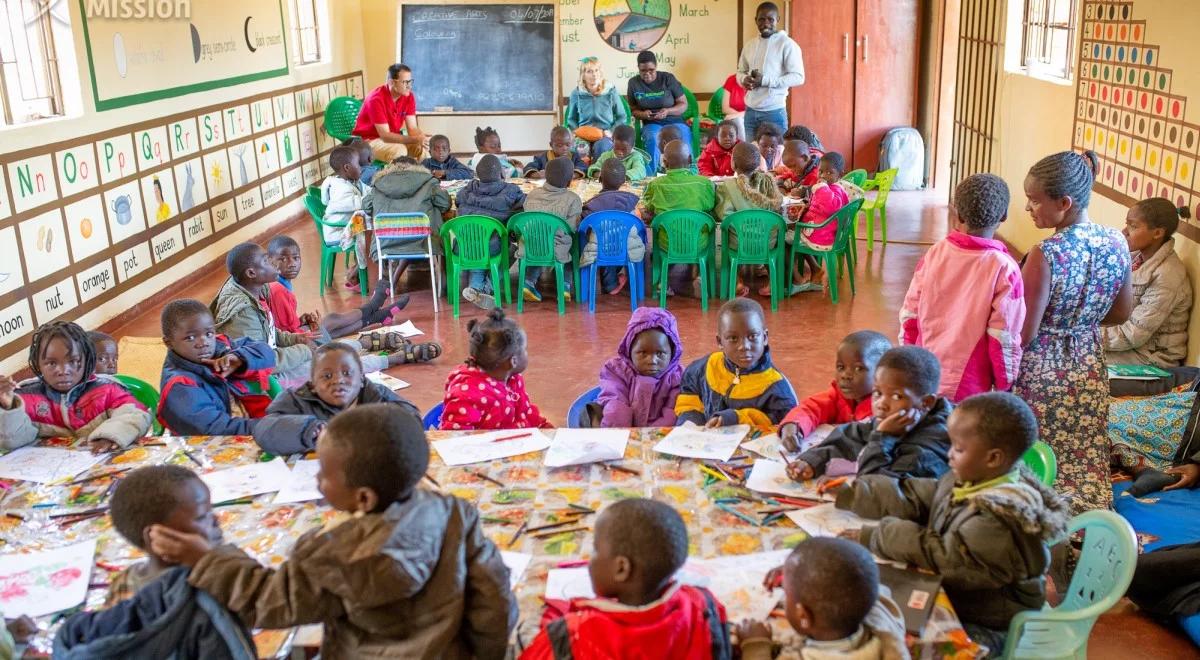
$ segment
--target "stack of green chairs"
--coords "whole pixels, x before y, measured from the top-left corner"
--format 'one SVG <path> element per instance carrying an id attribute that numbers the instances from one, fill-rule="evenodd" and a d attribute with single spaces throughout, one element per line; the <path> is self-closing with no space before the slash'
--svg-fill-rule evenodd
<path id="1" fill-rule="evenodd" d="M 825 270 L 828 274 L 831 300 L 835 305 L 838 301 L 838 280 L 843 269 L 848 273 L 852 296 L 856 293 L 855 280 L 856 258 L 852 246 L 855 225 L 854 220 L 864 201 L 860 199 L 852 201 L 819 225 L 799 222 L 794 225 L 796 233 L 806 229 L 817 229 L 836 221 L 839 224 L 833 246 L 827 250 L 816 250 L 808 247 L 798 237 L 793 240 L 789 266 L 786 270 L 790 273 L 790 264 L 794 264 L 797 255 L 806 254 L 814 257 L 819 261 L 823 261 Z"/>
<path id="2" fill-rule="evenodd" d="M 353 243 L 345 249 L 338 245 L 327 245 L 323 239 L 323 227 L 340 228 L 347 226 L 348 222 L 333 222 L 325 219 L 325 206 L 321 200 L 319 187 L 314 195 L 312 186 L 304 199 L 304 204 L 315 224 L 318 236 L 322 238 L 321 245 L 321 259 L 319 287 L 319 294 L 323 297 L 327 287 L 332 286 L 336 258 L 339 253 L 346 253 L 346 263 L 349 264 L 349 255 L 354 249 Z M 360 292 L 364 299 L 368 294 L 368 275 L 365 264 L 358 264 Z"/>
<path id="3" fill-rule="evenodd" d="M 555 234 L 562 231 L 571 241 L 571 261 L 573 273 L 575 298 L 577 301 L 580 289 L 579 256 L 574 233 L 562 218 L 546 212 L 527 211 L 513 215 L 509 221 L 509 230 L 514 237 L 521 241 L 523 247 L 518 264 L 518 287 L 523 286 L 527 267 L 552 267 L 556 274 L 556 292 L 559 315 L 565 314 L 566 284 L 564 265 L 555 258 Z M 523 313 L 524 295 L 518 295 L 516 305 L 518 313 Z"/>
<path id="4" fill-rule="evenodd" d="M 746 209 L 727 216 L 721 223 L 722 238 L 721 283 L 726 299 L 735 298 L 738 267 L 745 265 L 767 265 L 771 287 L 771 311 L 777 311 L 779 298 L 785 290 L 788 272 L 785 262 L 785 241 L 786 223 L 783 217 L 771 211 L 759 209 Z M 736 234 L 737 248 L 731 248 L 731 234 Z M 776 244 L 771 245 L 772 236 Z"/>
<path id="5" fill-rule="evenodd" d="M 868 174 L 865 169 L 856 169 L 845 174 L 842 179 L 862 188 L 867 180 Z"/>
<path id="6" fill-rule="evenodd" d="M 364 101 L 353 97 L 343 96 L 332 99 L 327 106 L 324 113 L 324 123 L 326 132 L 332 137 L 340 142 L 350 138 L 362 105 Z"/>
<path id="7" fill-rule="evenodd" d="M 865 190 L 878 190 L 877 194 L 873 199 L 865 200 L 861 210 L 866 219 L 867 250 L 872 252 L 874 243 L 874 228 L 877 215 L 881 231 L 881 244 L 886 248 L 887 238 L 886 202 L 898 171 L 897 167 L 878 173 L 874 179 L 867 180 L 861 187 Z"/>
<path id="8" fill-rule="evenodd" d="M 490 275 L 497 305 L 503 306 L 506 298 L 509 304 L 513 299 L 509 277 L 509 260 L 507 242 L 507 231 L 504 225 L 492 218 L 480 215 L 466 215 L 454 218 L 442 225 L 439 233 L 443 243 L 443 253 L 446 261 L 447 293 L 453 308 L 453 317 L 459 318 L 461 293 L 459 286 L 463 272 L 471 270 L 486 270 Z M 491 255 L 490 244 L 492 235 L 498 236 L 502 244 L 498 255 Z"/>
<path id="9" fill-rule="evenodd" d="M 666 308 L 667 288 L 669 277 L 669 266 L 675 264 L 696 264 L 699 268 L 702 310 L 707 311 L 708 307 L 709 286 L 716 283 L 718 274 L 715 244 L 715 221 L 706 213 L 689 210 L 672 210 L 655 216 L 651 225 L 653 236 L 653 279 L 659 286 L 660 306 Z"/>

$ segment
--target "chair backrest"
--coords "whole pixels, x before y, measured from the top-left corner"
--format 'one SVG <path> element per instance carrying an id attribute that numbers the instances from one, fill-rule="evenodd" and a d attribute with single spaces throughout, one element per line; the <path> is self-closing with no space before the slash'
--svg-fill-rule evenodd
<path id="1" fill-rule="evenodd" d="M 735 233 L 737 237 L 737 253 L 739 257 L 748 260 L 766 260 L 783 245 L 782 237 L 786 229 L 786 221 L 777 213 L 763 209 L 746 209 L 727 216 L 722 222 L 722 231 Z M 776 236 L 776 248 L 771 247 L 772 234 Z"/>
<path id="2" fill-rule="evenodd" d="M 439 402 L 428 411 L 423 417 L 423 426 L 425 430 L 435 430 L 439 429 L 442 414 L 444 406 L 444 402 Z"/>
<path id="3" fill-rule="evenodd" d="M 699 105 L 693 93 L 686 86 L 680 85 L 687 100 L 687 109 L 682 117 L 685 121 L 691 118 L 691 145 L 694 158 L 699 158 L 700 150 L 701 147 L 700 142 L 701 129 L 700 125 L 701 115 Z"/>
<path id="4" fill-rule="evenodd" d="M 581 394 L 571 405 L 567 413 L 568 428 L 584 428 L 583 421 L 586 415 L 586 404 L 596 401 L 600 392 L 600 387 L 596 386 Z"/>
<path id="5" fill-rule="evenodd" d="M 721 122 L 724 118 L 723 101 L 726 91 L 723 86 L 717 88 L 713 93 L 708 103 L 706 112 L 706 116 L 716 122 Z"/>
<path id="6" fill-rule="evenodd" d="M 864 201 L 863 199 L 856 199 L 839 209 L 832 217 L 837 224 L 837 231 L 833 245 L 838 250 L 850 248 L 850 241 L 855 240 L 854 229 L 854 221 Z"/>
<path id="7" fill-rule="evenodd" d="M 1096 609 L 1096 616 L 1106 611 L 1124 595 L 1132 578 L 1137 556 L 1137 543 L 1134 531 L 1125 519 L 1112 511 L 1087 511 L 1073 518 L 1069 527 L 1069 534 L 1084 530 L 1082 550 L 1068 590 L 1056 611 L 1076 611 L 1091 607 Z"/>
<path id="8" fill-rule="evenodd" d="M 512 215 L 508 223 L 510 232 L 516 237 L 520 238 L 524 247 L 524 258 L 528 263 L 543 264 L 554 264 L 555 233 L 563 232 L 568 236 L 573 236 L 573 232 L 563 219 L 550 213 L 537 211 L 526 211 Z"/>
<path id="9" fill-rule="evenodd" d="M 876 207 L 881 207 L 886 205 L 887 199 L 895 179 L 898 172 L 898 168 L 893 168 L 876 174 L 874 181 L 878 194 L 874 203 Z"/>
<path id="10" fill-rule="evenodd" d="M 858 169 L 848 172 L 843 176 L 843 180 L 848 181 L 861 188 L 867 180 L 868 174 L 865 169 Z"/>
<path id="11" fill-rule="evenodd" d="M 381 239 L 425 237 L 431 235 L 432 231 L 430 218 L 424 213 L 418 212 L 404 212 L 400 213 L 383 213 L 373 216 L 373 230 L 376 237 Z"/>
<path id="12" fill-rule="evenodd" d="M 317 225 L 318 231 L 323 222 L 326 209 L 325 205 L 321 201 L 318 195 L 315 197 L 310 194 L 304 197 L 303 201 L 304 205 Z"/>
<path id="13" fill-rule="evenodd" d="M 715 228 L 715 222 L 711 216 L 703 212 L 691 210 L 671 210 L 655 216 L 651 227 L 656 233 L 660 230 L 665 231 L 667 238 L 667 257 L 698 259 L 704 256 L 707 248 L 706 235 L 710 241 Z"/>
<path id="14" fill-rule="evenodd" d="M 457 252 L 453 258 L 464 269 L 487 269 L 492 260 L 490 246 L 491 238 L 494 234 L 503 241 L 507 233 L 504 225 L 492 218 L 480 215 L 466 215 L 457 217 L 442 225 L 440 233 L 447 256 L 452 254 L 450 242 L 451 236 L 457 243 Z"/>
<path id="15" fill-rule="evenodd" d="M 646 244 L 645 224 L 631 213 L 619 211 L 600 211 L 587 216 L 582 222 L 577 233 L 581 245 L 587 240 L 588 232 L 595 232 L 597 247 L 596 263 L 600 265 L 624 265 L 628 259 L 628 235 L 631 230 L 636 231 Z"/>
<path id="16" fill-rule="evenodd" d="M 1022 457 L 1023 462 L 1039 479 L 1045 486 L 1053 486 L 1057 473 L 1057 463 L 1055 455 L 1051 447 L 1043 441 L 1036 441 Z"/>
<path id="17" fill-rule="evenodd" d="M 324 121 L 326 132 L 332 137 L 340 141 L 346 140 L 350 137 L 363 103 L 362 100 L 352 97 L 343 96 L 332 99 L 326 107 L 324 115 Z"/>
<path id="18" fill-rule="evenodd" d="M 112 377 L 123 385 L 137 401 L 147 408 L 153 418 L 152 427 L 154 435 L 161 435 L 162 429 L 157 419 L 157 411 L 159 403 L 159 394 L 156 388 L 150 384 L 136 377 L 122 374 L 116 374 Z"/>

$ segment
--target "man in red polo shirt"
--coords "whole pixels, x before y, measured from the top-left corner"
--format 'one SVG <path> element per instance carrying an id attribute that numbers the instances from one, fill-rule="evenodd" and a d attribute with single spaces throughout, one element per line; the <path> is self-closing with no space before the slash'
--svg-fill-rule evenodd
<path id="1" fill-rule="evenodd" d="M 404 64 L 396 63 L 388 67 L 388 78 L 386 82 L 369 93 L 364 101 L 352 133 L 369 142 L 375 159 L 388 163 L 407 152 L 410 157 L 420 159 L 423 150 L 427 145 L 427 140 L 416 123 L 416 101 L 412 92 L 413 80 L 411 69 Z M 408 134 L 404 135 L 399 132 L 405 128 Z"/>

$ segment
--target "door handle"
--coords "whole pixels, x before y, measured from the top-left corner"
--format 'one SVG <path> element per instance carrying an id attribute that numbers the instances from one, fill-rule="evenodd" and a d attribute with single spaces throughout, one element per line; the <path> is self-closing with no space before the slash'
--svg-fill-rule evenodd
<path id="1" fill-rule="evenodd" d="M 862 38 L 862 61 L 866 62 L 868 58 L 868 35 L 864 34 Z"/>
<path id="2" fill-rule="evenodd" d="M 843 59 L 844 61 L 848 60 L 849 50 L 849 37 L 848 33 L 843 33 Z"/>

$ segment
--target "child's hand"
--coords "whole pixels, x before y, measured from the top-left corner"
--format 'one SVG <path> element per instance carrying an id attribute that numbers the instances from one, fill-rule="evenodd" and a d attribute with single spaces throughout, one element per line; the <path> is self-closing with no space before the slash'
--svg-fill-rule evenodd
<path id="1" fill-rule="evenodd" d="M 758 621 L 746 619 L 735 626 L 735 631 L 739 645 L 750 639 L 765 639 L 769 640 L 773 637 L 771 629 L 764 621 Z"/>
<path id="2" fill-rule="evenodd" d="M 855 529 L 844 529 L 838 533 L 838 537 L 852 541 L 858 544 L 860 536 L 859 530 Z"/>
<path id="3" fill-rule="evenodd" d="M 226 378 L 234 373 L 245 364 L 241 357 L 234 353 L 228 353 L 217 358 L 202 360 L 202 363 L 211 367 L 216 374 L 223 378 Z"/>
<path id="4" fill-rule="evenodd" d="M 28 616 L 23 615 L 18 618 L 6 621 L 5 626 L 15 642 L 19 644 L 24 644 L 29 642 L 38 631 L 38 627 L 35 621 Z"/>
<path id="5" fill-rule="evenodd" d="M 437 179 L 444 179 L 446 175 L 445 170 L 434 170 L 430 172 L 432 176 Z"/>
<path id="6" fill-rule="evenodd" d="M 788 422 L 782 425 L 779 429 L 778 433 L 782 444 L 785 449 L 790 452 L 798 451 L 800 438 L 798 424 Z"/>
<path id="7" fill-rule="evenodd" d="M 319 311 L 314 310 L 313 312 L 302 314 L 300 317 L 301 324 L 307 326 L 312 329 L 318 328 L 322 317 Z"/>
<path id="8" fill-rule="evenodd" d="M 15 392 L 17 388 L 17 382 L 5 374 L 0 374 L 0 407 L 7 410 L 13 408 L 13 402 L 16 396 Z"/>
<path id="9" fill-rule="evenodd" d="M 910 408 L 896 412 L 879 422 L 876 429 L 879 433 L 889 435 L 897 436 L 905 434 L 913 428 L 921 419 L 922 413 L 919 409 L 914 408 Z"/>
<path id="10" fill-rule="evenodd" d="M 182 532 L 162 525 L 156 524 L 150 527 L 148 531 L 151 551 L 169 563 L 178 564 L 194 567 L 201 557 L 211 549 L 211 543 L 201 535 Z"/>
<path id="11" fill-rule="evenodd" d="M 704 428 L 709 429 L 713 429 L 718 428 L 722 426 L 722 419 L 718 416 L 714 416 L 707 421 Z"/>
<path id="12" fill-rule="evenodd" d="M 95 438 L 89 442 L 91 453 L 96 454 L 106 453 L 117 449 L 118 445 L 115 441 L 103 438 Z"/>
<path id="13" fill-rule="evenodd" d="M 782 586 L 783 576 L 783 566 L 778 566 L 769 570 L 764 577 L 763 587 L 769 591 Z"/>
<path id="14" fill-rule="evenodd" d="M 788 464 L 786 468 L 787 475 L 794 481 L 801 481 L 810 480 L 815 477 L 815 472 L 814 468 L 803 460 L 797 460 Z"/>

